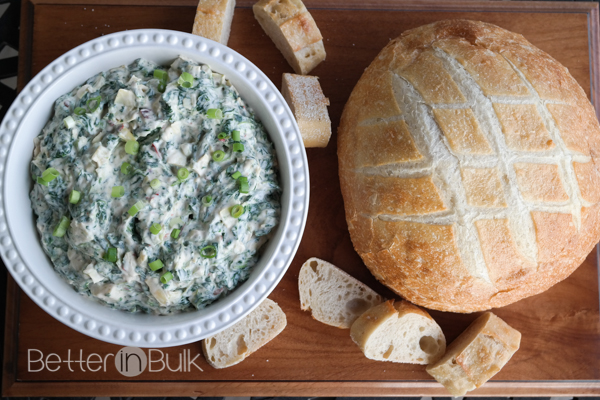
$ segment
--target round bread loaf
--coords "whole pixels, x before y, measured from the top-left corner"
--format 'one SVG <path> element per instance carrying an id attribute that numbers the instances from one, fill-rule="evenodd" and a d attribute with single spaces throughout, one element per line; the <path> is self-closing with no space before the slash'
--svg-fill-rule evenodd
<path id="1" fill-rule="evenodd" d="M 471 312 L 502 306 L 541 292 L 564 279 L 578 267 L 600 238 L 600 174 L 599 169 L 600 131 L 595 112 L 581 87 L 561 64 L 517 34 L 486 23 L 451 19 L 410 30 L 389 43 L 365 71 L 345 106 L 338 134 L 339 173 L 349 231 L 355 248 L 376 278 L 410 302 L 440 311 Z"/>

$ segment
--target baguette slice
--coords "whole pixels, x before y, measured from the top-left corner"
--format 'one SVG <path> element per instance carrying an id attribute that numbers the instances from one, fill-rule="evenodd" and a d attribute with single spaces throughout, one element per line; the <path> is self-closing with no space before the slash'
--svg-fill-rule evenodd
<path id="1" fill-rule="evenodd" d="M 317 77 L 284 73 L 282 79 L 282 94 L 293 113 L 297 122 L 306 148 L 313 147 L 326 147 L 331 137 L 331 123 L 327 109 L 329 105 L 329 99 L 324 96 Z"/>
<path id="2" fill-rule="evenodd" d="M 199 0 L 196 12 L 192 33 L 218 42 L 226 46 L 228 41 L 235 6 L 235 0 Z"/>
<path id="3" fill-rule="evenodd" d="M 355 321 L 351 328 L 350 334 L 352 339 L 360 348 L 367 358 L 379 361 L 388 361 L 402 363 L 427 364 L 437 361 L 443 355 L 446 348 L 446 342 L 445 337 L 440 327 L 427 312 L 406 301 L 395 302 L 390 300 L 368 310 Z"/>
<path id="4" fill-rule="evenodd" d="M 469 391 L 481 386 L 499 371 L 519 348 L 521 337 L 520 333 L 494 314 L 490 312 L 486 312 L 479 317 L 457 338 L 449 345 L 446 353 L 439 361 L 427 367 L 427 372 L 445 387 L 454 396 L 462 396 Z"/>
<path id="5" fill-rule="evenodd" d="M 382 299 L 375 291 L 335 266 L 325 261 L 312 257 L 304 263 L 299 274 L 299 288 L 301 309 L 305 311 L 311 310 L 313 318 L 325 324 L 344 329 L 348 329 L 352 324 L 364 311 L 377 304 L 381 303 Z"/>
<path id="6" fill-rule="evenodd" d="M 307 74 L 321 62 L 325 59 L 326 55 L 321 34 L 313 18 L 304 5 L 301 0 L 259 0 L 253 7 L 254 15 L 263 29 L 272 40 L 296 73 L 301 74 Z"/>
<path id="7" fill-rule="evenodd" d="M 276 302 L 266 298 L 259 306 L 240 321 L 221 332 L 202 341 L 202 349 L 207 362 L 215 368 L 219 369 L 229 367 L 237 364 L 277 336 L 287 325 L 286 316 Z"/>

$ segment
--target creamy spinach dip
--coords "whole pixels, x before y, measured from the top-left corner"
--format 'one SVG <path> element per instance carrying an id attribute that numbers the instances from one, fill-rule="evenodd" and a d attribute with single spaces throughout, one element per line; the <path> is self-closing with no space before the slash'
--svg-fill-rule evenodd
<path id="1" fill-rule="evenodd" d="M 53 116 L 36 139 L 30 171 L 35 183 L 30 197 L 43 247 L 58 274 L 78 292 L 118 310 L 164 314 L 200 309 L 225 295 L 247 279 L 280 215 L 280 192 L 274 148 L 263 127 L 226 78 L 205 66 L 181 57 L 166 68 L 144 59 L 96 75 L 56 100 Z"/>

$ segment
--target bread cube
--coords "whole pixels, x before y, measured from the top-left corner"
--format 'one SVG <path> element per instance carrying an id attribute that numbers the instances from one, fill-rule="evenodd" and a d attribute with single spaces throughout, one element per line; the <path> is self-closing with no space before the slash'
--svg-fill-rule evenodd
<path id="1" fill-rule="evenodd" d="M 197 7 L 192 33 L 218 42 L 227 46 L 235 5 L 235 0 L 200 0 Z"/>
<path id="2" fill-rule="evenodd" d="M 329 101 L 323 94 L 317 77 L 311 76 L 306 76 L 284 73 L 282 85 L 282 94 L 287 102 L 295 117 L 306 148 L 313 147 L 326 147 L 331 136 L 331 122 L 328 113 L 327 108 Z"/>
<path id="3" fill-rule="evenodd" d="M 301 309 L 305 311 L 311 311 L 312 317 L 316 320 L 326 324 L 343 329 L 348 329 L 361 314 L 370 308 L 382 302 L 381 296 L 364 284 L 334 265 L 318 258 L 312 257 L 303 264 L 298 277 L 298 281 Z"/>
<path id="4" fill-rule="evenodd" d="M 491 312 L 486 312 L 478 318 L 457 338 L 449 345 L 447 351 L 439 361 L 427 367 L 426 371 L 445 387 L 453 397 L 464 396 L 467 392 L 479 387 L 500 371 L 518 349 L 520 344 L 521 334 Z"/>
<path id="5" fill-rule="evenodd" d="M 239 363 L 273 339 L 283 331 L 287 324 L 286 316 L 277 303 L 267 298 L 255 309 L 235 324 L 216 334 L 207 338 L 202 341 L 202 350 L 207 362 L 216 369 L 226 368 Z"/>
<path id="6" fill-rule="evenodd" d="M 325 59 L 326 55 L 321 34 L 313 18 L 304 5 L 301 0 L 260 0 L 252 7 L 255 17 L 261 26 L 274 43 L 297 74 L 307 74 L 321 62 Z"/>
<path id="7" fill-rule="evenodd" d="M 371 308 L 358 317 L 351 327 L 350 335 L 352 339 L 360 348 L 367 358 L 375 360 L 402 363 L 427 364 L 437 361 L 443 355 L 446 348 L 446 342 L 445 337 L 440 327 L 427 312 L 406 301 L 400 301 L 396 302 L 392 299 Z"/>

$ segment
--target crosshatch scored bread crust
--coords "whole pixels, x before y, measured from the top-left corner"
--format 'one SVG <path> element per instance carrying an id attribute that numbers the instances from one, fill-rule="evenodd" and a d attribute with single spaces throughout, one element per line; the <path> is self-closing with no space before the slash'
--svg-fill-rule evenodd
<path id="1" fill-rule="evenodd" d="M 561 64 L 517 34 L 490 24 L 464 20 L 447 20 L 410 30 L 388 44 L 365 71 L 345 106 L 338 134 L 339 171 L 347 221 L 354 246 L 375 277 L 409 301 L 433 309 L 458 312 L 471 312 L 503 306 L 543 291 L 570 275 L 583 261 L 600 237 L 600 174 L 599 170 L 600 130 L 594 110 L 581 87 Z"/>

